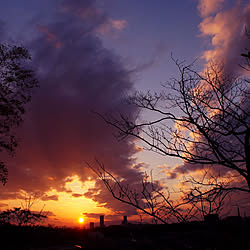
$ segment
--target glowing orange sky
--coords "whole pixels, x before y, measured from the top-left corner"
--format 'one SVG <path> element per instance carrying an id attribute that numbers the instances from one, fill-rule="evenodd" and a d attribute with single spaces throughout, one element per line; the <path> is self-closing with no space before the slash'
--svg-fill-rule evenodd
<path id="1" fill-rule="evenodd" d="M 44 207 L 43 211 L 49 211 L 55 214 L 57 217 L 50 216 L 49 220 L 44 221 L 45 224 L 52 224 L 62 226 L 62 225 L 73 226 L 80 226 L 78 221 L 79 217 L 83 217 L 82 213 L 97 213 L 103 214 L 111 212 L 109 210 L 102 207 L 98 207 L 98 204 L 90 199 L 84 197 L 72 198 L 71 193 L 61 192 L 57 192 L 54 190 L 47 192 L 48 196 L 57 194 L 59 197 L 58 201 L 43 201 L 39 199 L 33 199 L 34 204 L 30 210 L 39 211 Z M 87 191 L 89 188 L 94 187 L 94 181 L 88 181 L 83 184 L 76 175 L 74 176 L 72 181 L 66 183 L 66 188 L 72 190 L 72 192 L 81 194 Z M 1 208 L 4 209 L 15 207 L 19 207 L 22 205 L 26 206 L 23 200 L 18 199 L 16 200 L 3 200 L 2 203 L 6 203 L 9 205 Z M 88 224 L 89 222 L 88 218 L 84 218 L 84 224 Z"/>
<path id="2" fill-rule="evenodd" d="M 169 180 L 167 170 L 173 169 L 182 164 L 182 161 L 166 157 L 161 157 L 155 153 L 141 150 L 138 146 L 142 147 L 141 142 L 130 140 L 118 141 L 113 136 L 113 130 L 91 114 L 90 110 L 97 110 L 104 113 L 115 109 L 135 115 L 138 111 L 124 105 L 124 96 L 135 89 L 159 91 L 161 83 L 175 75 L 176 69 L 169 59 L 172 52 L 178 59 L 192 61 L 197 57 L 201 70 L 213 54 L 218 59 L 224 58 L 228 66 L 234 59 L 241 45 L 242 25 L 248 22 L 250 5 L 245 1 L 226 1 L 222 0 L 176 1 L 134 1 L 129 5 L 124 1 L 113 1 L 95 6 L 93 1 L 53 1 L 49 0 L 37 1 L 29 0 L 25 1 L 13 0 L 0 3 L 0 33 L 3 39 L 19 40 L 33 52 L 33 60 L 41 85 L 35 94 L 25 116 L 24 123 L 18 130 L 20 142 L 15 158 L 9 158 L 9 181 L 3 189 L 0 205 L 1 210 L 20 206 L 25 203 L 21 197 L 29 197 L 29 192 L 40 193 L 41 197 L 34 197 L 34 204 L 32 210 L 38 211 L 42 208 L 54 214 L 44 224 L 79 226 L 78 220 L 84 214 L 117 215 L 122 221 L 122 212 L 133 214 L 131 218 L 140 220 L 134 214 L 135 210 L 130 210 L 112 199 L 103 186 L 98 186 L 99 190 L 86 196 L 84 194 L 95 187 L 94 175 L 89 169 L 83 168 L 83 161 L 94 161 L 95 156 L 99 159 L 116 174 L 127 178 L 133 183 L 140 180 L 144 171 L 154 170 L 153 174 L 156 179 L 173 187 L 179 187 L 179 175 Z M 83 217 L 85 227 L 93 221 L 98 223 L 98 219 Z M 2 18 L 5 24 L 1 23 Z"/>

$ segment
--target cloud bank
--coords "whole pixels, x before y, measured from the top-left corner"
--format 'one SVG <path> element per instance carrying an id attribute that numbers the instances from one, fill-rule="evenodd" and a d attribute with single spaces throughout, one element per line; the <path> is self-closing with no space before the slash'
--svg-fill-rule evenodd
<path id="1" fill-rule="evenodd" d="M 202 21 L 199 26 L 201 32 L 201 36 L 205 39 L 209 39 L 209 49 L 204 52 L 203 57 L 207 62 L 213 61 L 217 61 L 224 64 L 225 70 L 228 73 L 237 73 L 240 69 L 239 64 L 243 63 L 244 59 L 240 56 L 245 50 L 249 45 L 249 40 L 246 34 L 246 29 L 249 33 L 250 27 L 249 28 L 250 20 L 250 3 L 240 2 L 236 3 L 236 5 L 228 9 L 217 10 L 219 4 L 222 8 L 221 4 L 225 1 L 216 1 L 218 5 L 212 5 L 212 1 L 200 1 L 199 7 L 201 5 L 209 4 L 214 7 L 213 11 L 209 11 L 209 8 L 204 8 L 207 12 L 205 16 L 201 10 L 201 15 L 204 17 Z"/>
<path id="2" fill-rule="evenodd" d="M 220 1 L 200 0 L 197 8 L 202 19 L 199 27 L 202 39 L 204 39 L 208 44 L 202 56 L 206 64 L 213 63 L 223 64 L 222 70 L 223 69 L 225 76 L 230 75 L 234 75 L 238 76 L 239 74 L 250 75 L 247 71 L 242 69 L 241 64 L 244 65 L 244 59 L 241 55 L 241 53 L 245 52 L 245 48 L 249 48 L 249 39 L 246 34 L 246 30 L 250 31 L 250 4 L 245 1 L 235 3 L 235 6 L 229 5 L 231 6 L 226 5 L 227 1 L 222 0 Z M 175 179 L 180 178 L 184 175 L 194 174 L 205 167 L 201 164 L 192 164 L 185 162 L 181 165 L 178 165 L 171 169 L 171 168 L 165 166 L 163 171 L 169 179 Z M 229 148 L 233 145 L 234 152 L 242 150 L 242 145 L 239 145 L 238 141 L 233 141 L 236 139 L 227 137 L 227 146 L 224 148 Z M 221 167 L 220 166 L 219 171 L 221 175 L 226 175 L 229 169 Z M 221 141 L 217 141 L 222 144 L 226 142 Z"/>
<path id="3" fill-rule="evenodd" d="M 197 7 L 199 12 L 202 17 L 206 17 L 217 12 L 217 11 L 221 9 L 223 2 L 225 2 L 225 0 L 200 0 Z"/>
<path id="4" fill-rule="evenodd" d="M 46 23 L 37 20 L 33 27 L 32 34 L 25 46 L 29 48 L 33 56 L 32 65 L 36 72 L 40 87 L 33 96 L 32 101 L 28 107 L 24 123 L 17 131 L 20 141 L 16 157 L 9 161 L 9 181 L 0 193 L 0 199 L 17 198 L 20 190 L 40 196 L 45 200 L 59 200 L 57 195 L 49 196 L 45 194 L 48 190 L 66 191 L 65 184 L 68 176 L 78 175 L 83 182 L 87 180 L 89 176 L 93 175 L 88 168 L 84 167 L 84 160 L 93 165 L 95 156 L 105 165 L 107 169 L 133 183 L 139 181 L 141 176 L 140 171 L 130 167 L 135 162 L 132 157 L 137 150 L 133 141 L 129 140 L 118 142 L 112 135 L 112 128 L 107 125 L 91 111 L 97 111 L 102 113 L 111 112 L 120 112 L 132 116 L 138 111 L 134 108 L 128 107 L 124 100 L 128 93 L 133 90 L 133 84 L 130 79 L 130 73 L 122 64 L 120 58 L 102 46 L 102 42 L 96 35 L 97 30 L 111 20 L 94 6 L 93 1 L 62 1 L 55 12 L 53 20 Z M 87 193 L 89 197 L 110 208 L 119 211 L 121 204 L 113 200 L 110 195 L 98 181 L 96 188 L 98 194 Z M 125 28 L 125 21 L 114 21 L 110 23 L 117 31 Z M 78 197 L 77 193 L 72 196 Z M 130 210 L 134 214 L 134 209 Z"/>

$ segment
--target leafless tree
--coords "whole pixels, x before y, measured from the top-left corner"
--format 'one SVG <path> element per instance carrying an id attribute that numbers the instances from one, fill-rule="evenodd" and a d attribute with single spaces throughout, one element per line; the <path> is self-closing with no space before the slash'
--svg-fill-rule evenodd
<path id="1" fill-rule="evenodd" d="M 187 222 L 191 218 L 193 218 L 198 211 L 196 207 L 188 201 L 185 201 L 182 197 L 182 199 L 171 196 L 171 192 L 165 188 L 165 190 L 157 181 L 153 181 L 153 177 L 146 174 L 139 185 L 140 186 L 132 186 L 125 181 L 125 180 L 115 176 L 105 168 L 103 164 L 96 160 L 96 164 L 97 165 L 93 166 L 86 162 L 86 165 L 101 179 L 108 190 L 112 195 L 116 199 L 122 202 L 132 206 L 141 211 L 146 215 L 152 217 L 155 223 L 160 222 L 165 224 L 171 222 Z"/>
<path id="2" fill-rule="evenodd" d="M 99 115 L 109 124 L 117 129 L 117 137 L 122 138 L 132 136 L 137 138 L 144 142 L 147 149 L 165 156 L 170 156 L 182 159 L 184 166 L 188 164 L 190 169 L 193 164 L 197 168 L 214 167 L 223 172 L 230 172 L 234 175 L 239 175 L 243 180 L 240 184 L 233 187 L 236 190 L 250 192 L 250 152 L 249 137 L 250 133 L 249 100 L 249 87 L 247 80 L 225 74 L 222 66 L 213 64 L 209 66 L 204 73 L 199 73 L 194 70 L 192 65 L 187 65 L 175 60 L 176 65 L 180 73 L 180 79 L 172 79 L 164 85 L 161 93 L 144 93 L 138 92 L 129 99 L 129 103 L 138 107 L 142 110 L 149 113 L 148 117 L 154 117 L 154 120 L 147 121 L 143 120 L 138 117 L 132 120 L 122 114 L 117 117 L 110 115 Z"/>
<path id="3" fill-rule="evenodd" d="M 174 59 L 174 61 L 180 73 L 180 79 L 172 79 L 163 85 L 163 90 L 159 93 L 148 93 L 136 92 L 128 101 L 130 105 L 134 105 L 142 111 L 148 113 L 147 117 L 154 117 L 148 121 L 141 118 L 140 114 L 132 119 L 123 114 L 107 115 L 97 114 L 109 124 L 115 128 L 119 139 L 123 139 L 129 136 L 135 137 L 144 143 L 145 148 L 164 156 L 176 157 L 183 161 L 183 167 L 192 171 L 192 167 L 205 170 L 205 174 L 199 180 L 191 176 L 185 181 L 189 186 L 188 190 L 180 190 L 178 199 L 173 201 L 169 191 L 160 189 L 153 181 L 146 178 L 142 182 L 140 191 L 134 190 L 105 169 L 101 163 L 97 162 L 98 168 L 89 166 L 101 179 L 114 198 L 133 206 L 145 213 L 164 223 L 168 222 L 171 217 L 183 222 L 191 218 L 221 212 L 228 201 L 232 192 L 239 192 L 250 193 L 250 150 L 249 139 L 250 135 L 249 98 L 249 79 L 226 74 L 222 65 L 211 64 L 204 72 L 199 73 L 193 69 L 193 64 L 187 65 Z M 226 177 L 230 175 L 231 181 Z"/>
<path id="4" fill-rule="evenodd" d="M 244 64 L 240 64 L 240 65 L 244 70 L 249 71 L 250 71 L 250 52 L 249 48 L 245 48 L 245 53 L 242 53 L 241 56 L 245 58 L 245 62 Z M 247 29 L 245 29 L 245 33 L 247 38 L 250 39 L 250 34 Z"/>
<path id="5" fill-rule="evenodd" d="M 231 212 L 230 207 L 224 205 L 230 204 L 230 199 L 232 192 L 236 192 L 235 188 L 231 186 L 231 181 L 229 177 L 220 176 L 216 171 L 211 171 L 211 169 L 204 169 L 202 174 L 199 177 L 195 178 L 191 176 L 184 178 L 182 187 L 180 190 L 171 192 L 167 187 L 163 187 L 159 182 L 153 180 L 152 173 L 150 176 L 145 173 L 144 177 L 138 186 L 133 186 L 127 183 L 125 179 L 121 179 L 107 170 L 103 164 L 96 160 L 96 165 L 94 166 L 86 162 L 86 164 L 103 182 L 107 189 L 112 195 L 116 199 L 122 202 L 135 207 L 138 211 L 138 215 L 141 212 L 152 218 L 155 223 L 160 222 L 165 224 L 172 222 L 180 222 L 184 223 L 193 219 L 197 219 L 199 220 L 205 217 L 206 215 L 215 214 L 222 216 L 222 211 L 226 214 Z"/>
<path id="6" fill-rule="evenodd" d="M 232 185 L 232 181 L 230 177 L 220 176 L 218 172 L 210 169 L 204 169 L 202 174 L 198 177 L 188 176 L 190 177 L 185 178 L 183 183 L 186 187 L 187 191 L 181 190 L 184 194 L 184 200 L 186 201 L 196 208 L 198 218 L 201 218 L 211 214 L 217 214 L 222 216 L 222 210 L 226 214 L 230 213 L 231 211 L 230 205 L 232 192 L 237 192 Z"/>

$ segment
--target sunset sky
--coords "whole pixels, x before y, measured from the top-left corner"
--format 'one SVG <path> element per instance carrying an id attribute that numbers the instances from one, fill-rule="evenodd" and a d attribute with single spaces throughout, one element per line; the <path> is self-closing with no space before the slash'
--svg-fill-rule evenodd
<path id="1" fill-rule="evenodd" d="M 178 178 L 170 179 L 158 166 L 166 166 L 173 168 L 183 163 L 178 160 L 165 157 L 141 150 L 142 144 L 136 140 L 128 139 L 119 142 L 113 135 L 113 130 L 91 111 L 106 113 L 116 111 L 131 115 L 136 114 L 137 109 L 125 104 L 124 99 L 135 90 L 161 91 L 161 84 L 172 77 L 178 77 L 177 69 L 170 56 L 190 63 L 196 59 L 196 67 L 198 71 L 202 70 L 210 59 L 222 60 L 229 72 L 236 70 L 240 60 L 239 56 L 247 46 L 244 31 L 245 26 L 250 24 L 250 5 L 248 1 L 212 0 L 179 0 L 175 1 L 159 0 L 9 0 L 0 2 L 0 39 L 3 43 L 20 44 L 29 49 L 32 56 L 31 66 L 35 71 L 41 87 L 36 89 L 28 105 L 23 124 L 17 130 L 19 144 L 15 157 L 3 156 L 8 163 L 9 179 L 5 186 L 1 186 L 0 199 L 0 209 L 6 209 L 23 204 L 25 199 L 31 195 L 36 197 L 32 210 L 38 210 L 44 207 L 44 211 L 50 211 L 50 224 L 72 226 L 77 225 L 79 217 L 84 216 L 86 224 L 96 219 L 101 214 L 105 214 L 108 220 L 121 221 L 124 214 L 137 219 L 135 209 L 124 205 L 113 199 L 99 181 L 95 181 L 96 177 L 86 166 L 85 161 L 94 164 L 96 157 L 113 173 L 129 180 L 131 184 L 136 183 L 141 179 L 143 172 L 153 170 L 155 177 L 168 185 L 178 185 Z"/>

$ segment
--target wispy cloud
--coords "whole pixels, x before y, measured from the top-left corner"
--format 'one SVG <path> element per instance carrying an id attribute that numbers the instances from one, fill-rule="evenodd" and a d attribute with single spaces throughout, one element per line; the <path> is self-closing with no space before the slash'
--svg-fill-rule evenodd
<path id="1" fill-rule="evenodd" d="M 58 195 L 53 195 L 47 196 L 49 195 L 45 195 L 41 197 L 41 200 L 44 201 L 53 200 L 54 201 L 58 201 L 59 197 Z"/>
<path id="2" fill-rule="evenodd" d="M 50 32 L 49 31 L 47 28 L 41 25 L 38 25 L 38 30 L 39 30 L 44 33 L 45 37 L 46 40 L 52 44 L 55 48 L 59 48 L 63 46 L 62 45 L 60 41 L 59 42 L 55 34 L 53 34 Z"/>
<path id="3" fill-rule="evenodd" d="M 128 24 L 126 20 L 116 20 L 110 17 L 101 9 L 97 7 L 94 3 L 96 1 L 90 1 L 70 0 L 64 0 L 61 6 L 61 11 L 64 12 L 68 13 L 80 19 L 82 19 L 82 21 L 87 22 L 90 26 L 94 27 L 93 30 L 99 35 L 113 34 L 114 32 L 121 31 L 126 28 Z"/>
<path id="4" fill-rule="evenodd" d="M 120 31 L 127 27 L 127 21 L 125 20 L 114 20 L 110 18 L 109 18 L 101 25 L 96 29 L 97 34 L 105 35 L 106 34 L 111 34 L 115 31 Z"/>

